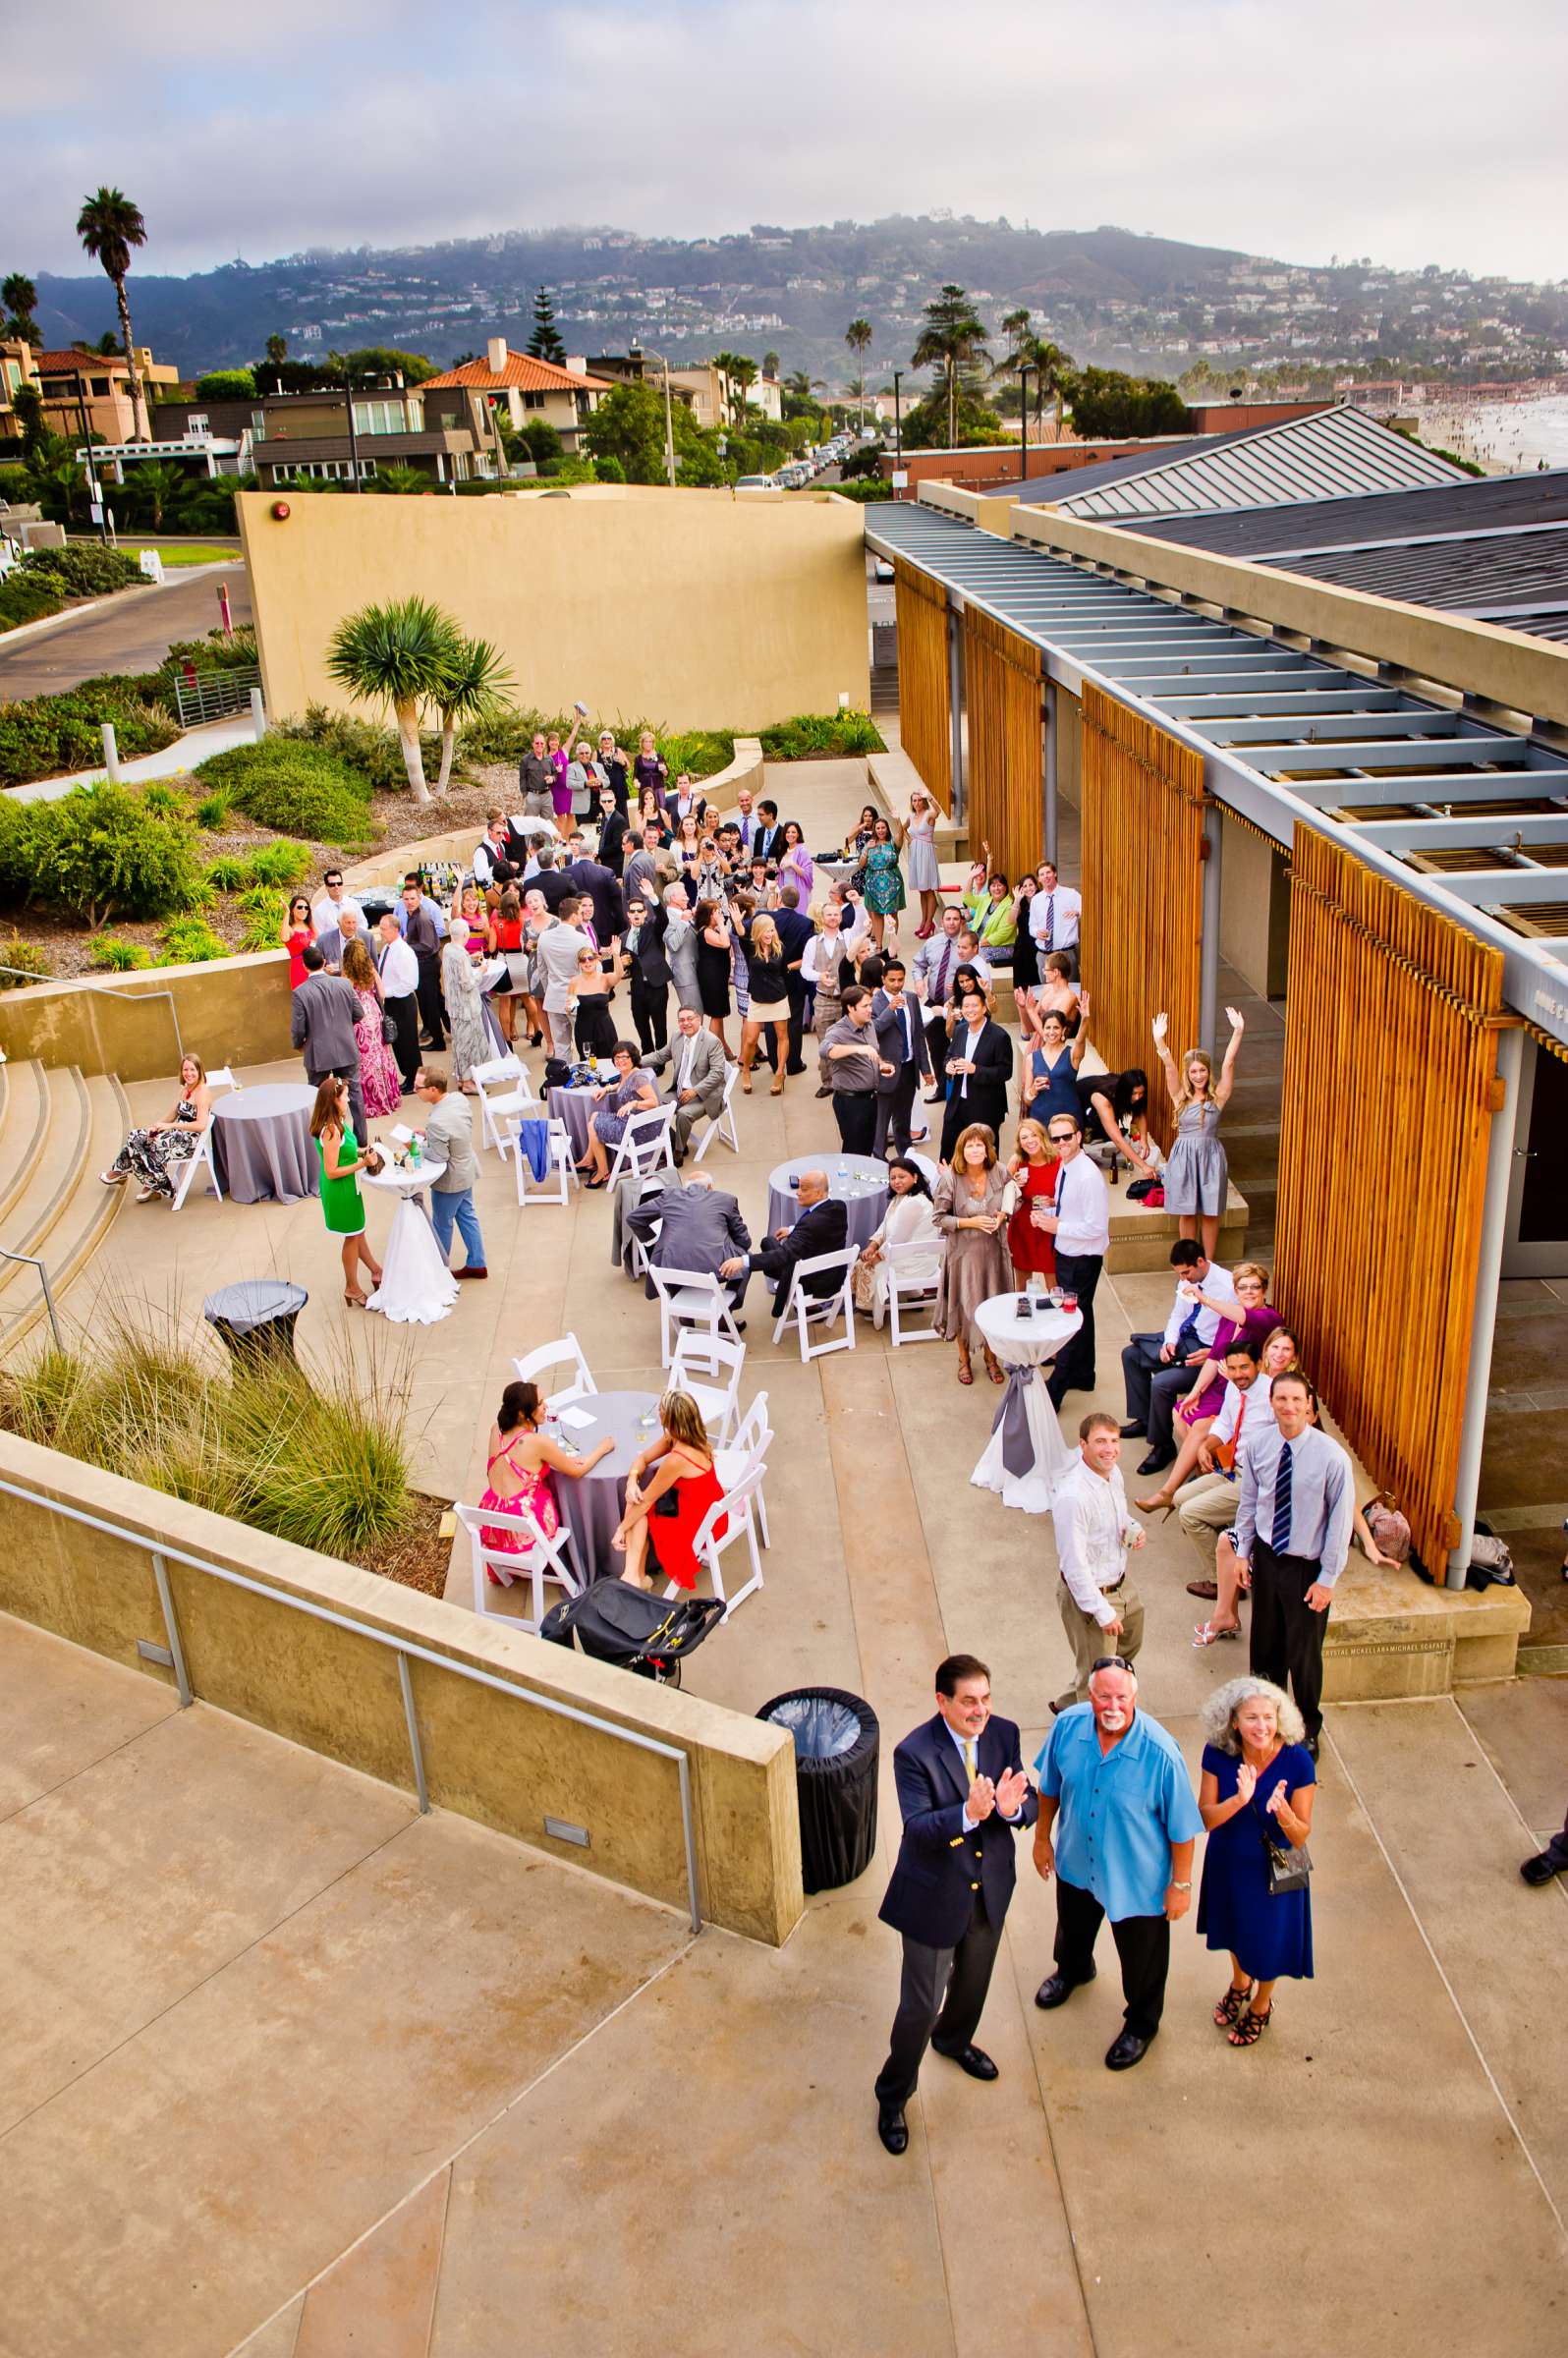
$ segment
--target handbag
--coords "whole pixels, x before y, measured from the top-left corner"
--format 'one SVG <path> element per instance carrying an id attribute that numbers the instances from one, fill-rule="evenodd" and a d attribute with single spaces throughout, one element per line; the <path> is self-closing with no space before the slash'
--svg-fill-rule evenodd
<path id="1" fill-rule="evenodd" d="M 1387 1500 L 1379 1498 L 1370 1502 L 1365 1511 L 1367 1526 L 1379 1551 L 1402 1564 L 1408 1562 L 1412 1546 L 1412 1535 L 1408 1519 Z"/>
<path id="2" fill-rule="evenodd" d="M 1126 1192 L 1129 1200 L 1142 1202 L 1151 1208 L 1162 1207 L 1165 1200 L 1163 1184 L 1158 1178 L 1134 1181 L 1129 1184 Z"/>
<path id="3" fill-rule="evenodd" d="M 1266 1868 L 1269 1893 L 1276 1896 L 1309 1889 L 1312 1864 L 1307 1846 L 1282 1845 L 1265 1834 L 1264 1843 L 1267 1856 Z"/>
<path id="4" fill-rule="evenodd" d="M 390 1014 L 383 1005 L 380 1021 L 380 1032 L 383 1044 L 390 1045 L 394 1044 L 397 1039 L 397 1028 Z"/>

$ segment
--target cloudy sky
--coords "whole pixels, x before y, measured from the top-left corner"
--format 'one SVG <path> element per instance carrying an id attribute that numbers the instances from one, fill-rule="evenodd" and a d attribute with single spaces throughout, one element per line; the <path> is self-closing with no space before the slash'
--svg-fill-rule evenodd
<path id="1" fill-rule="evenodd" d="M 1334 253 L 1540 278 L 1568 276 L 1562 101 L 1568 86 L 1568 6 L 1557 0 L 1317 0 L 1310 9 L 1260 0 L 1000 0 L 970 13 L 945 0 L 899 0 L 885 13 L 817 0 L 471 0 L 449 12 L 422 0 L 276 0 L 235 11 L 165 0 L 65 0 L 11 18 L 0 84 L 0 149 L 6 156 L 0 268 L 81 269 L 73 225 L 83 193 L 107 180 L 140 201 L 150 232 L 140 268 L 188 272 L 242 253 L 253 262 L 312 245 L 407 244 L 493 229 L 589 221 L 679 236 L 938 207 L 1050 228 L 1121 225 L 1311 261 Z"/>

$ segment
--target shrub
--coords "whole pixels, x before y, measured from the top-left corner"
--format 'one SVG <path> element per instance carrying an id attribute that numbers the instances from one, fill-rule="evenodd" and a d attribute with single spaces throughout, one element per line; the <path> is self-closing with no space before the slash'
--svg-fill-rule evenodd
<path id="1" fill-rule="evenodd" d="M 203 829 L 210 832 L 222 831 L 229 818 L 232 809 L 232 799 L 226 792 L 218 791 L 207 796 L 196 808 L 196 822 Z"/>
<path id="2" fill-rule="evenodd" d="M 60 586 L 70 596 L 103 595 L 144 581 L 138 561 L 120 552 L 97 544 L 78 544 L 33 550 L 24 554 L 18 569 L 24 579 L 41 577 Z"/>
<path id="3" fill-rule="evenodd" d="M 163 708 L 143 702 L 117 679 L 85 682 L 68 694 L 0 704 L 0 786 L 25 783 L 101 764 L 100 724 L 107 720 L 115 725 L 120 755 L 128 758 L 164 750 L 181 732 Z"/>
<path id="4" fill-rule="evenodd" d="M 242 891 L 250 881 L 252 873 L 250 863 L 241 856 L 228 855 L 220 857 L 209 864 L 205 871 L 205 882 L 212 891 L 225 893 Z"/>
<path id="5" fill-rule="evenodd" d="M 14 572 L 0 586 L 0 632 L 8 631 L 59 612 L 66 601 L 58 590 L 42 579 L 28 580 Z"/>
<path id="6" fill-rule="evenodd" d="M 368 810 L 368 785 L 363 774 L 326 750 L 271 734 L 259 743 L 233 748 L 202 762 L 196 773 L 203 786 L 228 791 L 240 809 L 259 825 L 348 847 L 368 842 L 379 830 Z"/>
<path id="7" fill-rule="evenodd" d="M 330 753 L 364 775 L 373 791 L 407 791 L 407 775 L 395 729 L 348 715 L 338 714 L 319 704 L 310 704 L 303 719 L 293 718 L 281 722 L 273 733 L 287 740 L 312 744 Z"/>
<path id="8" fill-rule="evenodd" d="M 299 881 L 308 873 L 311 865 L 311 856 L 308 845 L 280 838 L 257 849 L 249 862 L 250 880 L 256 886 L 283 889 Z"/>
<path id="9" fill-rule="evenodd" d="M 152 963 L 147 948 L 106 933 L 92 944 L 89 954 L 91 964 L 96 968 L 107 971 L 133 971 L 148 967 Z"/>
<path id="10" fill-rule="evenodd" d="M 153 780 L 142 788 L 140 797 L 143 809 L 157 816 L 185 821 L 190 819 L 190 807 L 185 795 L 167 780 Z"/>
<path id="11" fill-rule="evenodd" d="M 187 964 L 212 962 L 230 956 L 228 946 L 199 916 L 182 916 L 171 921 L 162 930 L 160 964 Z"/>
<path id="12" fill-rule="evenodd" d="M 279 926 L 286 913 L 286 901 L 281 894 L 263 887 L 253 887 L 243 896 L 240 904 L 245 916 L 240 945 L 242 951 L 252 953 L 273 949 L 278 946 Z"/>
<path id="13" fill-rule="evenodd" d="M 17 846 L 26 878 L 25 897 L 84 917 L 95 926 L 116 913 L 153 918 L 199 904 L 202 894 L 188 825 L 145 809 L 143 800 L 124 786 L 77 787 L 56 801 L 24 806 Z M 11 859 L 0 845 L 0 874 L 10 880 Z"/>
<path id="14" fill-rule="evenodd" d="M 828 715 L 799 715 L 759 732 L 764 758 L 773 761 L 862 756 L 885 750 L 879 733 L 868 712 L 850 708 Z"/>
<path id="15" fill-rule="evenodd" d="M 678 734 L 658 732 L 655 741 L 659 752 L 667 762 L 672 780 L 683 770 L 690 770 L 695 777 L 710 776 L 728 765 L 734 758 L 735 733 L 727 731 L 691 731 Z M 620 741 L 635 753 L 635 741 L 623 737 Z"/>
<path id="16" fill-rule="evenodd" d="M 897 496 L 892 482 L 879 477 L 864 477 L 843 481 L 828 487 L 840 496 L 865 504 L 893 499 Z"/>
<path id="17" fill-rule="evenodd" d="M 39 945 L 24 941 L 14 931 L 9 940 L 0 940 L 0 990 L 27 987 L 25 977 L 37 981 L 52 980 L 53 968 L 49 956 Z"/>

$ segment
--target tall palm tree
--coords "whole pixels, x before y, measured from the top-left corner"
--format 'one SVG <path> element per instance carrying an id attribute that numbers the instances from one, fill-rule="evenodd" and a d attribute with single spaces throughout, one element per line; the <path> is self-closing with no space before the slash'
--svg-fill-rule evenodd
<path id="1" fill-rule="evenodd" d="M 990 358 L 984 325 L 976 313 L 966 289 L 949 281 L 925 309 L 925 322 L 912 357 L 912 367 L 932 366 L 945 388 L 948 417 L 948 447 L 956 445 L 958 393 L 962 379 Z"/>
<path id="2" fill-rule="evenodd" d="M 1053 398 L 1057 438 L 1061 436 L 1064 396 L 1068 393 L 1076 365 L 1070 354 L 1033 331 L 1030 311 L 1021 309 L 1006 315 L 1000 324 L 1009 337 L 1009 349 L 989 372 L 993 382 L 1007 378 L 1023 365 L 1036 373 L 1034 407 L 1036 428 L 1041 419 L 1046 398 Z"/>
<path id="3" fill-rule="evenodd" d="M 428 803 L 432 798 L 424 776 L 419 727 L 420 704 L 437 700 L 456 665 L 460 635 L 451 617 L 428 600 L 414 596 L 382 606 L 370 605 L 341 622 L 329 643 L 326 661 L 327 674 L 357 701 L 386 704 L 394 714 L 410 789 L 418 803 Z"/>
<path id="4" fill-rule="evenodd" d="M 145 245 L 146 233 L 142 212 L 119 190 L 100 185 L 95 195 L 84 200 L 77 223 L 77 233 L 88 256 L 100 261 L 115 290 L 124 351 L 127 359 L 133 418 L 133 439 L 150 440 L 150 427 L 144 409 L 136 358 L 126 289 L 132 249 Z"/>
<path id="5" fill-rule="evenodd" d="M 19 337 L 35 345 L 42 341 L 33 319 L 38 298 L 36 283 L 24 273 L 16 272 L 7 276 L 0 286 L 0 304 L 10 315 L 11 325 Z"/>
<path id="6" fill-rule="evenodd" d="M 872 341 L 872 330 L 869 322 L 864 317 L 856 317 L 846 328 L 844 341 L 859 360 L 869 348 Z M 864 429 L 865 420 L 865 378 L 862 372 L 859 383 L 860 403 L 860 423 Z"/>
<path id="7" fill-rule="evenodd" d="M 516 685 L 512 674 L 504 667 L 498 648 L 483 640 L 459 640 L 452 661 L 434 698 L 441 720 L 441 762 L 435 794 L 444 794 L 449 783 L 456 742 L 460 727 L 468 721 L 489 717 L 502 706 L 504 693 Z"/>

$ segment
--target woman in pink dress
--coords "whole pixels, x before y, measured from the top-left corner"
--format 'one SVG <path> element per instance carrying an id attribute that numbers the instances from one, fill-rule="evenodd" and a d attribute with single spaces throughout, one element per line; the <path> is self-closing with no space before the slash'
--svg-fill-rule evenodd
<path id="1" fill-rule="evenodd" d="M 383 1117 L 398 1110 L 402 1094 L 401 1077 L 390 1046 L 383 1038 L 383 1001 L 378 978 L 364 942 L 357 936 L 345 944 L 342 959 L 342 974 L 355 989 L 362 1011 L 356 1034 L 365 1113 L 370 1119 Z"/>
<path id="2" fill-rule="evenodd" d="M 520 1379 L 505 1386 L 486 1453 L 488 1482 L 478 1503 L 480 1511 L 528 1512 L 545 1537 L 554 1539 L 561 1519 L 552 1482 L 555 1475 L 579 1480 L 614 1448 L 614 1439 L 607 1435 L 587 1457 L 568 1452 L 540 1431 L 548 1406 L 537 1385 Z M 513 1529 L 481 1525 L 481 1543 L 487 1549 L 527 1559 L 533 1544 Z M 487 1566 L 490 1583 L 510 1587 L 508 1575 Z"/>

